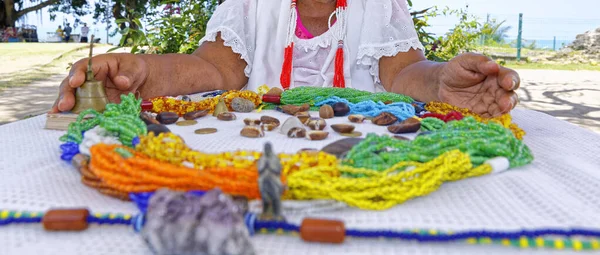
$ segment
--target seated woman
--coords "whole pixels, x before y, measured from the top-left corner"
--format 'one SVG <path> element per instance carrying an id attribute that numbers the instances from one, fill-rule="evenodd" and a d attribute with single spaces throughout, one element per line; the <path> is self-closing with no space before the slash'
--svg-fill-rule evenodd
<path id="1" fill-rule="evenodd" d="M 94 57 L 93 66 L 96 79 L 104 81 L 110 101 L 118 101 L 120 94 L 138 91 L 143 98 L 171 95 L 182 95 L 214 90 L 255 90 L 259 85 L 280 86 L 285 89 L 301 86 L 344 87 L 376 92 L 387 91 L 404 94 L 423 102 L 442 101 L 461 107 L 468 108 L 486 117 L 496 116 L 510 111 L 519 102 L 514 91 L 519 87 L 520 79 L 515 71 L 502 67 L 483 55 L 469 53 L 460 55 L 445 64 L 426 60 L 405 0 L 228 0 L 218 7 L 208 24 L 206 36 L 202 39 L 200 47 L 192 54 L 139 55 L 127 54 L 107 54 Z M 81 60 L 73 66 L 68 77 L 61 84 L 59 97 L 50 112 L 68 111 L 75 105 L 74 90 L 85 81 L 86 60 Z"/>

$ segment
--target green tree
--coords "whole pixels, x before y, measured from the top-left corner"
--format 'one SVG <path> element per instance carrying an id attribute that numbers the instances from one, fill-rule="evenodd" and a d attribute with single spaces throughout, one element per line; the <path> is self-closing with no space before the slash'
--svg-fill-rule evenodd
<path id="1" fill-rule="evenodd" d="M 88 5 L 86 0 L 9 0 L 0 0 L 0 29 L 3 29 L 7 27 L 15 27 L 16 22 L 31 12 L 36 12 L 46 7 L 50 6 L 51 19 L 54 19 L 56 12 L 61 12 L 73 14 L 76 19 L 76 23 L 78 21 L 78 17 L 87 14 Z"/>

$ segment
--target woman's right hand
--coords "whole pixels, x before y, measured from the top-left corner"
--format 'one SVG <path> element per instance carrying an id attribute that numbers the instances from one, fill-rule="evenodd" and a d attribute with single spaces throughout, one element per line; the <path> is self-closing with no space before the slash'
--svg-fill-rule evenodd
<path id="1" fill-rule="evenodd" d="M 120 103 L 120 95 L 125 94 L 134 93 L 139 90 L 146 80 L 149 73 L 147 63 L 140 57 L 133 54 L 125 53 L 117 54 L 105 54 L 96 56 L 92 58 L 92 68 L 96 80 L 100 81 L 104 84 L 107 96 L 110 102 L 116 103 Z M 55 113 L 69 111 L 74 107 L 75 101 L 74 91 L 85 82 L 88 62 L 88 58 L 80 60 L 73 65 L 69 74 L 62 82 L 59 89 L 59 95 L 49 113 Z"/>

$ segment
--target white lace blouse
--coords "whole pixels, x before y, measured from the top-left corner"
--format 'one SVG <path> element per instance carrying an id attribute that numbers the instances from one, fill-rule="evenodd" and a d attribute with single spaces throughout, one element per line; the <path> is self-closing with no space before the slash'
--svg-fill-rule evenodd
<path id="1" fill-rule="evenodd" d="M 216 11 L 208 22 L 206 36 L 199 42 L 214 41 L 219 31 L 225 45 L 230 47 L 246 61 L 245 73 L 249 80 L 245 89 L 254 90 L 265 83 L 271 87 L 281 87 L 279 79 L 281 72 L 290 11 L 291 0 L 226 0 Z M 406 52 L 412 48 L 423 50 L 407 8 L 406 0 L 348 0 L 348 13 L 347 34 L 344 47 L 344 73 L 347 87 L 373 92 L 385 91 L 379 80 L 379 59 L 383 56 L 393 56 L 400 52 Z M 311 39 L 295 38 L 292 78 L 291 87 L 310 86 L 331 87 L 334 74 L 334 62 L 337 45 L 331 33 L 328 31 Z"/>

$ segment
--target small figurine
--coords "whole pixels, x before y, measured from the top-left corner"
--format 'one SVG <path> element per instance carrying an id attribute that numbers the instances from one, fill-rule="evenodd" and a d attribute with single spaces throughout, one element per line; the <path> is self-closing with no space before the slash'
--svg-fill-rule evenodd
<path id="1" fill-rule="evenodd" d="M 282 214 L 281 197 L 284 189 L 281 180 L 281 172 L 282 166 L 278 157 L 273 151 L 271 143 L 266 143 L 264 147 L 264 151 L 258 162 L 259 180 L 258 178 L 260 192 L 263 205 L 263 211 L 260 217 L 262 219 L 269 220 L 273 219 L 278 220 L 284 220 Z"/>

